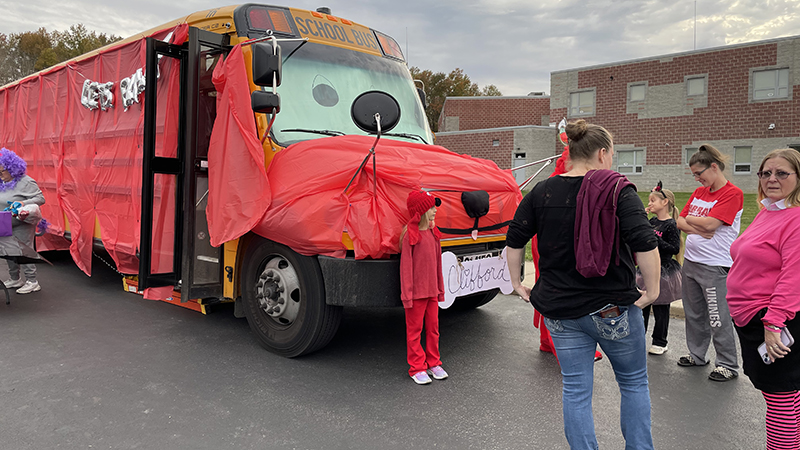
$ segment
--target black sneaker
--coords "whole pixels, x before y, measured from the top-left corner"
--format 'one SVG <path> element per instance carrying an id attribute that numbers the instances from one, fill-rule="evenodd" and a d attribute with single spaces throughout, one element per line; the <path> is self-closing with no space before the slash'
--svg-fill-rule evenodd
<path id="1" fill-rule="evenodd" d="M 695 366 L 701 366 L 706 364 L 698 364 L 691 355 L 687 355 L 685 356 L 681 356 L 678 361 L 677 364 L 680 366 L 686 367 Z"/>
<path id="2" fill-rule="evenodd" d="M 709 375 L 708 379 L 715 381 L 722 382 L 731 380 L 739 376 L 736 372 L 729 369 L 721 366 L 717 366 Z"/>

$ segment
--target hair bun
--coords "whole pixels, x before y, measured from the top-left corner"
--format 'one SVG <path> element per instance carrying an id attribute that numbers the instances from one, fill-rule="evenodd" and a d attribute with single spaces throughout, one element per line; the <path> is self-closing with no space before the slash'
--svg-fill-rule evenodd
<path id="1" fill-rule="evenodd" d="M 579 141 L 585 136 L 588 129 L 588 125 L 586 121 L 582 119 L 568 124 L 567 123 L 565 130 L 568 138 L 573 141 Z"/>

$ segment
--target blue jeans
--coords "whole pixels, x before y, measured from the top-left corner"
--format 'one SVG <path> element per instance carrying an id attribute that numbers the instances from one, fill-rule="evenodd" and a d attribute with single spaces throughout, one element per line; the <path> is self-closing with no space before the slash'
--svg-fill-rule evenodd
<path id="1" fill-rule="evenodd" d="M 626 442 L 625 449 L 653 449 L 651 430 L 651 411 L 646 362 L 645 333 L 641 309 L 633 305 L 629 307 L 620 307 L 621 315 L 615 318 L 601 318 L 596 314 L 568 320 L 557 320 L 545 318 L 546 325 L 551 334 L 562 370 L 563 387 L 562 402 L 565 434 L 571 449 L 598 449 L 593 418 L 592 405 L 594 357 L 596 345 L 599 344 L 611 363 L 621 392 L 620 420 L 622 433 Z"/>

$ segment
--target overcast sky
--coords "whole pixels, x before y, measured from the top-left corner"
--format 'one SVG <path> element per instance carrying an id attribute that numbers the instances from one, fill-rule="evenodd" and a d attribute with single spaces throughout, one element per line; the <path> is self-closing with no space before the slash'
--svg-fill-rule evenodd
<path id="1" fill-rule="evenodd" d="M 446 73 L 459 66 L 480 86 L 495 84 L 504 95 L 525 95 L 532 91 L 549 92 L 550 71 L 560 70 L 691 50 L 695 47 L 695 4 L 696 8 L 696 49 L 800 34 L 800 0 L 663 0 L 618 0 L 614 1 L 568 0 L 286 0 L 274 0 L 273 4 L 313 10 L 320 6 L 329 6 L 334 15 L 352 20 L 393 36 L 407 54 L 409 65 Z M 72 24 L 83 23 L 88 29 L 125 37 L 190 13 L 225 5 L 225 1 L 187 0 L 179 2 L 102 0 L 0 0 L 0 11 L 4 12 L 0 33 L 28 31 L 44 26 L 48 31 L 68 29 Z"/>

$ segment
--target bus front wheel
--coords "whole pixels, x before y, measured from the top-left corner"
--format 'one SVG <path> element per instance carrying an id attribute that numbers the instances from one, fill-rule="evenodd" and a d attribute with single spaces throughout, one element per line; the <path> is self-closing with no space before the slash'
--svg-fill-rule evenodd
<path id="1" fill-rule="evenodd" d="M 310 353 L 327 345 L 336 333 L 341 319 L 341 307 L 326 305 L 323 277 L 316 257 L 302 256 L 285 246 L 263 238 L 257 237 L 248 247 L 245 253 L 242 277 L 242 297 L 245 316 L 260 345 L 271 352 L 287 357 L 294 357 Z"/>

